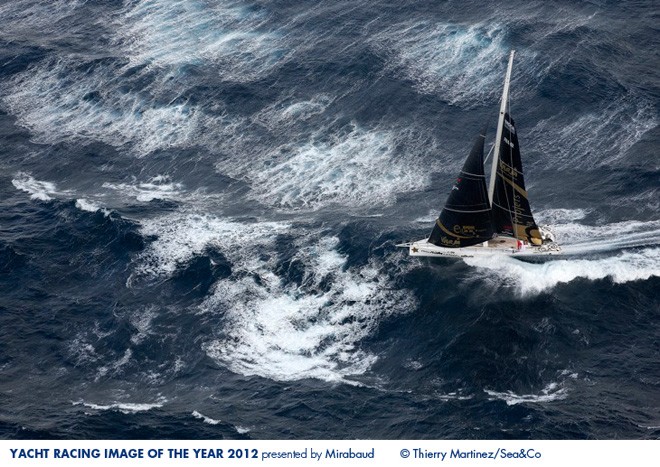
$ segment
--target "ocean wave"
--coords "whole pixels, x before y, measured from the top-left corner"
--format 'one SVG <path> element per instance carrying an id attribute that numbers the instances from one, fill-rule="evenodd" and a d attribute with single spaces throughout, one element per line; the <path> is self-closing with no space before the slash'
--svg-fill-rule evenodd
<path id="1" fill-rule="evenodd" d="M 223 103 L 218 95 L 211 102 L 191 103 L 185 89 L 196 84 L 181 67 L 186 63 L 198 61 L 221 71 L 227 79 L 244 82 L 258 79 L 283 60 L 283 55 L 276 45 L 278 39 L 269 32 L 261 32 L 263 21 L 260 13 L 237 2 L 221 2 L 209 10 L 207 2 L 155 2 L 146 0 L 128 2 L 125 11 L 113 15 L 118 27 L 112 52 L 103 54 L 103 58 L 88 58 L 80 54 L 64 54 L 38 62 L 7 81 L 2 92 L 2 101 L 11 114 L 15 115 L 20 125 L 31 131 L 34 142 L 46 144 L 99 141 L 141 156 L 163 149 L 191 147 L 202 143 L 212 147 L 231 131 L 236 122 L 221 110 Z"/>
<path id="2" fill-rule="evenodd" d="M 268 26 L 268 13 L 263 9 L 238 1 L 224 0 L 213 2 L 191 0 L 184 2 L 173 0 L 160 1 L 148 0 L 134 0 L 128 2 L 124 15 L 121 19 L 117 42 L 127 51 L 131 66 L 181 67 L 188 64 L 197 65 L 212 65 L 218 70 L 222 79 L 241 82 L 252 81 L 267 74 L 286 60 L 288 50 L 284 40 L 286 34 Z"/>
<path id="3" fill-rule="evenodd" d="M 572 222 L 568 219 L 564 219 L 568 222 L 549 223 L 555 233 L 558 241 L 566 253 L 589 253 L 615 251 L 627 248 L 656 246 L 660 245 L 660 221 L 641 221 L 631 220 L 601 225 L 589 225 Z"/>
<path id="4" fill-rule="evenodd" d="M 393 314 L 407 312 L 414 308 L 415 299 L 405 290 L 397 290 L 386 272 L 390 268 L 374 259 L 366 265 L 347 268 L 347 257 L 337 251 L 338 240 L 334 237 L 322 237 L 316 230 L 284 223 L 268 222 L 246 223 L 195 213 L 178 212 L 160 218 L 142 221 L 142 235 L 157 237 L 136 259 L 135 272 L 129 283 L 133 284 L 141 278 L 170 276 L 192 258 L 211 247 L 224 255 L 231 266 L 231 274 L 215 283 L 200 309 L 201 313 L 217 314 L 223 318 L 222 337 L 208 342 L 203 346 L 207 354 L 236 373 L 262 376 L 278 380 L 313 378 L 351 383 L 351 378 L 365 373 L 378 358 L 358 348 L 360 340 L 372 333 L 380 321 Z M 291 257 L 284 269 L 274 251 L 275 243 L 280 236 L 290 242 Z M 286 277 L 288 268 L 302 269 L 301 277 L 293 281 Z"/>
<path id="5" fill-rule="evenodd" d="M 471 276 L 468 281 L 481 281 L 491 287 L 500 289 L 505 288 L 513 291 L 520 296 L 531 296 L 551 290 L 559 284 L 567 283 L 580 278 L 592 280 L 600 280 L 608 278 L 616 284 L 622 284 L 633 281 L 646 280 L 654 276 L 660 276 L 660 248 L 645 248 L 638 251 L 626 251 L 609 257 L 594 259 L 566 259 L 550 261 L 542 264 L 527 263 L 511 258 L 502 258 L 497 256 L 476 258 L 463 258 L 467 264 L 478 269 L 478 275 Z"/>
<path id="6" fill-rule="evenodd" d="M 657 116 L 653 104 L 632 94 L 626 94 L 613 102 L 608 101 L 595 111 L 580 114 L 571 121 L 566 121 L 566 115 L 556 115 L 540 121 L 531 130 L 526 140 L 530 142 L 530 148 L 539 153 L 544 154 L 543 160 L 554 169 L 565 168 L 569 169 L 616 165 L 630 161 L 628 151 L 650 131 L 656 128 L 658 124 Z"/>
<path id="7" fill-rule="evenodd" d="M 52 0 L 48 2 L 44 2 L 37 0 L 16 0 L 9 2 L 4 2 L 0 7 L 0 16 L 3 20 L 3 27 L 2 36 L 9 34 L 24 41 L 26 37 L 32 37 L 36 34 L 43 38 L 49 35 L 57 37 L 69 31 L 62 28 L 61 22 L 76 13 L 79 8 L 86 3 L 86 0 Z"/>
<path id="8" fill-rule="evenodd" d="M 481 24 L 468 26 L 446 23 L 434 23 L 428 20 L 396 24 L 377 32 L 370 39 L 370 43 L 379 54 L 388 57 L 391 68 L 413 82 L 420 92 L 438 95 L 449 103 L 468 107 L 495 100 L 500 91 L 501 76 L 492 71 L 499 68 L 508 55 L 508 51 L 504 43 L 504 30 L 499 24 Z"/>
<path id="9" fill-rule="evenodd" d="M 204 415 L 197 411 L 192 411 L 192 416 L 198 419 L 200 419 L 205 423 L 212 425 L 216 425 L 222 422 L 220 421 L 222 420 L 213 419 Z"/>
<path id="10" fill-rule="evenodd" d="M 147 411 L 157 408 L 163 407 L 167 400 L 162 398 L 159 402 L 153 403 L 138 403 L 116 402 L 108 404 L 98 404 L 82 401 L 73 402 L 73 405 L 82 405 L 89 408 L 100 411 L 117 411 L 125 414 L 129 414 Z"/>
<path id="11" fill-rule="evenodd" d="M 64 195 L 70 193 L 66 191 L 58 191 L 56 185 L 51 182 L 38 180 L 29 174 L 24 172 L 18 172 L 12 180 L 12 185 L 17 189 L 29 193 L 31 198 L 36 200 L 47 201 L 52 200 L 53 196 Z"/>
<path id="12" fill-rule="evenodd" d="M 271 131 L 280 131 L 284 128 L 300 124 L 324 113 L 328 107 L 337 97 L 324 93 L 313 96 L 306 100 L 296 99 L 292 97 L 284 96 L 260 111 L 252 118 L 253 122 L 266 126 Z"/>
<path id="13" fill-rule="evenodd" d="M 253 272 L 258 273 L 258 280 L 249 276 L 232 278 L 217 283 L 211 296 L 202 307 L 207 313 L 222 310 L 226 325 L 222 337 L 207 344 L 205 348 L 209 355 L 235 372 L 246 375 L 257 375 L 277 380 L 285 381 L 313 378 L 356 385 L 354 378 L 367 372 L 378 357 L 360 348 L 359 342 L 374 331 L 380 321 L 394 314 L 407 312 L 414 308 L 414 298 L 405 291 L 393 289 L 389 276 L 382 273 L 381 266 L 374 261 L 362 267 L 346 268 L 347 258 L 336 251 L 337 240 L 333 238 L 322 238 L 310 245 L 298 245 L 294 260 L 304 263 L 305 272 L 300 285 L 285 283 L 266 262 Z"/>
<path id="14" fill-rule="evenodd" d="M 98 64 L 84 68 L 76 61 L 57 60 L 40 64 L 14 77 L 5 90 L 3 99 L 12 114 L 17 116 L 19 124 L 29 129 L 37 143 L 52 144 L 62 141 L 99 141 L 117 147 L 132 147 L 138 155 L 145 155 L 158 149 L 192 146 L 203 124 L 199 121 L 202 117 L 198 109 L 185 103 L 159 103 L 158 99 L 136 92 L 126 92 L 125 83 L 117 82 L 114 73 L 122 73 L 115 66 Z"/>
<path id="15" fill-rule="evenodd" d="M 104 182 L 101 187 L 110 189 L 121 193 L 122 197 L 131 197 L 142 202 L 148 202 L 155 199 L 166 200 L 177 200 L 183 198 L 183 184 L 176 182 L 172 182 L 169 177 L 161 176 L 156 176 L 145 182 L 125 183 L 116 183 Z"/>
<path id="16" fill-rule="evenodd" d="M 527 394 L 519 395 L 511 391 L 503 392 L 499 392 L 485 389 L 484 392 L 491 396 L 492 400 L 501 400 L 505 401 L 507 405 L 511 406 L 526 403 L 546 403 L 566 399 L 568 392 L 567 388 L 560 384 L 555 382 L 549 384 L 538 394 Z"/>
<path id="17" fill-rule="evenodd" d="M 396 199 L 397 194 L 428 185 L 428 173 L 413 156 L 404 162 L 399 158 L 397 145 L 406 137 L 406 133 L 377 129 L 369 131 L 351 123 L 345 130 L 335 134 L 325 134 L 321 131 L 311 137 L 309 142 L 287 143 L 272 150 L 249 158 L 232 158 L 221 161 L 216 166 L 220 172 L 249 182 L 252 190 L 251 195 L 264 204 L 287 210 L 316 209 L 334 204 L 349 207 L 362 207 L 392 204 Z"/>
<path id="18" fill-rule="evenodd" d="M 226 254 L 232 263 L 243 267 L 248 271 L 258 263 L 258 257 L 254 251 L 271 247 L 277 235 L 288 231 L 290 227 L 288 223 L 268 222 L 241 223 L 198 212 L 178 212 L 174 214 L 142 221 L 140 230 L 143 235 L 157 237 L 137 259 L 136 271 L 129 281 L 135 280 L 141 277 L 164 277 L 171 276 L 177 268 L 196 255 L 201 253 L 208 247 L 216 247 Z M 245 248 L 245 241 L 249 242 L 250 249 Z"/>

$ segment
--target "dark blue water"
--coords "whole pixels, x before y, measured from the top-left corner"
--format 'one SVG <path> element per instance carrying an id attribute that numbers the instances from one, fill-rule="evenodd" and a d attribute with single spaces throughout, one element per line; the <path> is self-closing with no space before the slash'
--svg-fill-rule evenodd
<path id="1" fill-rule="evenodd" d="M 575 438 L 658 438 L 660 434 L 660 230 L 658 184 L 660 98 L 658 10 L 654 2 L 507 2 L 506 6 L 462 1 L 431 2 L 151 1 L 13 0 L 0 5 L 0 438 L 360 438 Z M 508 52 L 516 48 L 510 109 L 517 123 L 532 207 L 539 223 L 552 225 L 570 257 L 541 265 L 509 259 L 419 260 L 394 245 L 427 236 L 478 129 L 489 120 L 492 136 Z"/>

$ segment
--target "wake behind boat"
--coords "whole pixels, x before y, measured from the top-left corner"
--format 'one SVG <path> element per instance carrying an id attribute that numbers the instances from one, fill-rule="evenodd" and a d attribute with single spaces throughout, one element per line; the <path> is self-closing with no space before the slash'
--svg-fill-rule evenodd
<path id="1" fill-rule="evenodd" d="M 491 255 L 508 255 L 516 257 L 545 257 L 561 254 L 561 249 L 550 230 L 537 225 L 532 214 L 525 186 L 517 132 L 509 111 L 509 90 L 513 59 L 515 51 L 511 51 L 503 91 L 494 148 L 489 185 L 487 190 L 483 155 L 486 129 L 478 136 L 438 218 L 429 238 L 396 246 L 409 248 L 410 256 L 445 257 L 469 257 Z"/>

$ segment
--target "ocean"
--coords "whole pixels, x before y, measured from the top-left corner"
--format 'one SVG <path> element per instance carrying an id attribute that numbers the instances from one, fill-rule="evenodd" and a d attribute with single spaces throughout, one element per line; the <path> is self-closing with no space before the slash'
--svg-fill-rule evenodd
<path id="1" fill-rule="evenodd" d="M 660 46 L 658 3 L 651 1 L 349 1 L 315 2 L 228 0 L 3 0 L 0 11 L 0 439 L 658 439 L 660 435 L 660 198 L 659 194 Z M 508 55 L 515 48 L 510 111 L 516 120 L 531 205 L 538 223 L 551 225 L 569 256 L 542 264 L 508 258 L 427 259 L 410 257 L 396 244 L 427 237 L 478 132 L 487 122 L 492 143 Z"/>

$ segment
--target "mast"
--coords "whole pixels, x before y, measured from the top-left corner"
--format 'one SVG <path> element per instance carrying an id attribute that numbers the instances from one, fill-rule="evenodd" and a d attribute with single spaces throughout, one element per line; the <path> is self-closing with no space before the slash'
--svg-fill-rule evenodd
<path id="1" fill-rule="evenodd" d="M 509 88 L 513 61 L 515 50 L 512 50 L 510 53 L 507 71 L 504 84 L 504 88 L 502 96 L 500 110 L 496 135 L 494 153 L 492 162 L 488 193 L 489 204 L 492 206 L 495 185 L 496 173 L 499 162 L 500 143 L 502 136 L 505 113 L 507 109 L 509 92 Z"/>

